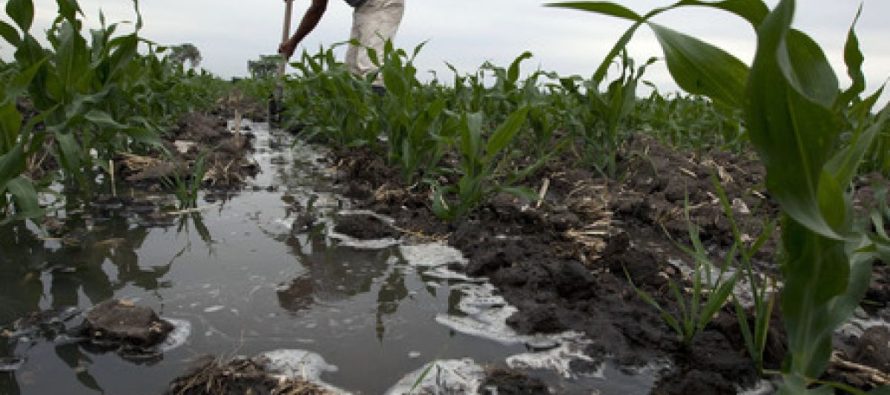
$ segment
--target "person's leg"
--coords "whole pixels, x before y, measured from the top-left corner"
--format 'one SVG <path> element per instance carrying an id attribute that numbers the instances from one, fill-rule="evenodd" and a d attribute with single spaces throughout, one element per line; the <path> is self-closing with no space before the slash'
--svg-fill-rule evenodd
<path id="1" fill-rule="evenodd" d="M 349 71 L 354 74 L 358 75 L 357 55 L 361 48 L 350 44 L 348 47 L 345 59 L 345 63 Z M 356 9 L 353 14 L 353 22 L 350 35 L 350 41 L 354 40 L 359 41 L 360 39 L 360 33 L 359 24 L 361 17 Z"/>
<path id="2" fill-rule="evenodd" d="M 350 64 L 350 69 L 355 75 L 363 77 L 377 69 L 369 56 L 365 47 L 374 49 L 381 62 L 384 51 L 385 42 L 394 38 L 404 13 L 404 0 L 370 0 L 365 4 L 355 10 L 353 28 L 363 48 L 349 47 L 355 56 L 354 63 Z M 383 86 L 382 76 L 378 76 L 375 85 Z"/>

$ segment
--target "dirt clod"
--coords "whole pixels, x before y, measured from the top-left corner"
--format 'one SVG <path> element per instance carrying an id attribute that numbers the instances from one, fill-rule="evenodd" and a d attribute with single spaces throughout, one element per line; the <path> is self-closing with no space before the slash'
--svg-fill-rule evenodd
<path id="1" fill-rule="evenodd" d="M 400 233 L 382 220 L 372 215 L 360 214 L 354 214 L 352 215 L 342 215 L 338 217 L 334 230 L 339 233 L 362 240 L 368 240 L 390 238 L 398 238 Z"/>
<path id="2" fill-rule="evenodd" d="M 172 324 L 159 318 L 153 310 L 147 307 L 137 306 L 127 301 L 114 299 L 99 304 L 87 313 L 82 331 L 84 335 L 97 342 L 121 344 L 121 346 L 139 348 L 149 348 L 161 343 L 174 328 Z"/>
<path id="3" fill-rule="evenodd" d="M 493 369 L 489 371 L 485 380 L 478 390 L 480 394 L 528 395 L 549 394 L 552 393 L 545 384 L 539 379 L 530 377 L 520 372 L 514 370 L 498 369 Z"/>

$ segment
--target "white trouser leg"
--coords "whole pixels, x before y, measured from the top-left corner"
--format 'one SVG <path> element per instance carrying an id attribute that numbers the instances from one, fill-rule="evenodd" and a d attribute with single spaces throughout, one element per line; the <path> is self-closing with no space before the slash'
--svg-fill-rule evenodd
<path id="1" fill-rule="evenodd" d="M 350 71 L 357 76 L 363 77 L 378 69 L 371 60 L 365 47 L 374 49 L 382 62 L 385 42 L 394 38 L 404 13 L 404 0 L 368 0 L 365 4 L 354 10 L 352 31 L 350 38 L 359 42 L 362 47 L 350 46 L 346 56 L 346 63 Z M 382 77 L 378 76 L 375 85 L 383 85 Z"/>

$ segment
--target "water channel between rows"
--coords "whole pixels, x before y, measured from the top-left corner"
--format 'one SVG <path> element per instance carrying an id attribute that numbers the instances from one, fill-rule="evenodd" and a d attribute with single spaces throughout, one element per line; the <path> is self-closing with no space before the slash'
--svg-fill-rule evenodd
<path id="1" fill-rule="evenodd" d="M 0 384 L 0 394 L 160 394 L 201 356 L 255 355 L 275 350 L 298 349 L 318 354 L 332 367 L 320 376 L 328 385 L 353 393 L 382 394 L 430 362 L 468 358 L 485 367 L 525 367 L 528 374 L 541 378 L 558 393 L 646 394 L 655 380 L 652 372 L 633 372 L 606 364 L 593 375 L 577 375 L 565 369 L 574 357 L 569 343 L 584 341 L 568 334 L 544 339 L 516 336 L 502 324 L 511 311 L 486 284 L 459 278 L 458 273 L 445 271 L 443 264 L 461 260 L 458 253 L 441 245 L 365 245 L 337 237 L 324 227 L 293 236 L 291 202 L 307 203 L 312 196 L 327 222 L 349 213 L 350 202 L 330 192 L 333 174 L 325 170 L 320 152 L 260 123 L 248 123 L 255 138 L 255 158 L 263 171 L 251 183 L 257 187 L 224 197 L 206 195 L 200 212 L 178 216 L 171 225 L 143 224 L 131 215 L 87 216 L 76 212 L 58 213 L 79 226 L 76 245 L 45 237 L 43 231 L 27 223 L 0 228 L 0 327 L 8 327 L 17 319 L 35 312 L 73 307 L 82 312 L 109 298 L 123 298 L 154 309 L 163 317 L 187 326 L 183 344 L 165 351 L 160 359 L 130 361 L 115 353 L 98 353 L 65 336 L 48 335 L 45 330 L 23 335 L 0 337 Z M 531 355 L 529 345 L 538 343 L 549 350 Z"/>

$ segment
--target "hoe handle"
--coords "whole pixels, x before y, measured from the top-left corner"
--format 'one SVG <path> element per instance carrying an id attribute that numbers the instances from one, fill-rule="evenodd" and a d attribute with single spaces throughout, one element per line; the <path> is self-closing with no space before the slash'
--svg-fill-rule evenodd
<path id="1" fill-rule="evenodd" d="M 290 27 L 292 19 L 293 0 L 284 0 L 286 5 L 284 22 L 282 36 L 282 43 L 286 41 L 290 38 Z M 283 60 L 279 66 L 278 74 L 279 78 L 283 77 L 285 71 L 287 60 Z"/>

